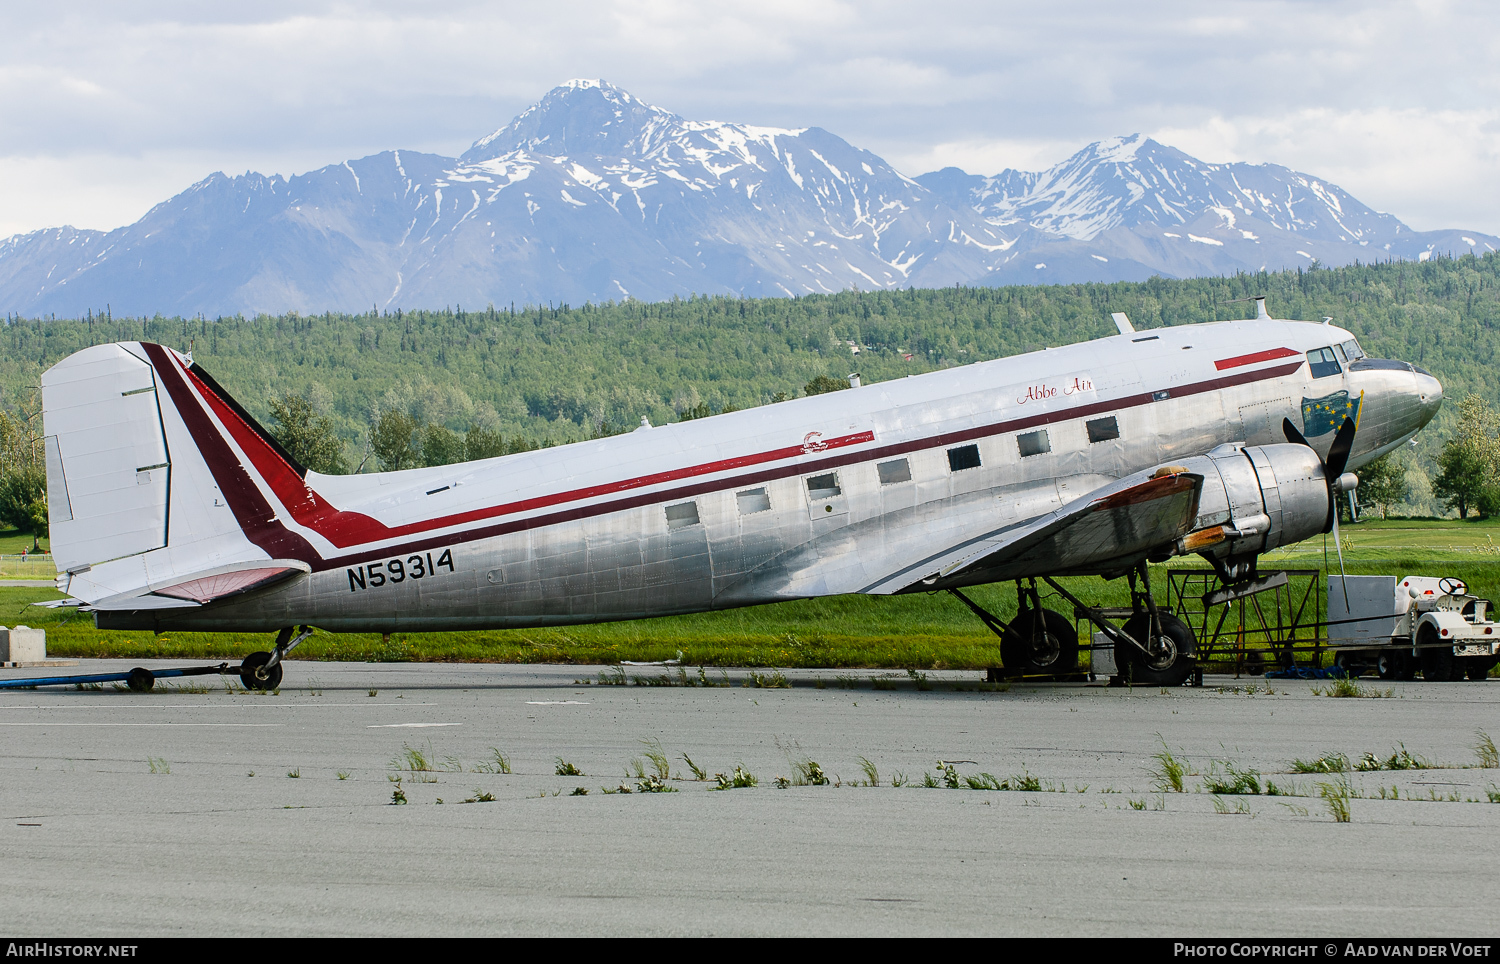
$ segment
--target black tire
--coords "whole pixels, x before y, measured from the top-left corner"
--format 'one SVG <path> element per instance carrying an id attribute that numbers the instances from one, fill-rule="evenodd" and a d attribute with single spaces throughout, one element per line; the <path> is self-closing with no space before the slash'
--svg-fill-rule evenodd
<path id="1" fill-rule="evenodd" d="M 1036 611 L 1023 608 L 1009 625 L 1001 641 L 1001 659 L 1008 675 L 1071 675 L 1078 671 L 1078 640 L 1075 627 L 1063 615 L 1043 607 L 1039 626 Z"/>
<path id="2" fill-rule="evenodd" d="M 1480 656 L 1478 657 L 1467 657 L 1463 659 L 1465 673 L 1469 681 L 1482 681 L 1487 679 L 1489 673 L 1497 663 L 1497 658 L 1493 656 Z"/>
<path id="3" fill-rule="evenodd" d="M 151 691 L 154 686 L 155 676 L 149 670 L 139 667 L 131 669 L 126 682 L 130 690 L 134 692 L 142 693 Z"/>
<path id="4" fill-rule="evenodd" d="M 1379 677 L 1384 680 L 1401 681 L 1409 681 L 1414 678 L 1417 666 L 1410 654 L 1402 650 L 1384 650 L 1377 656 L 1376 667 Z"/>
<path id="5" fill-rule="evenodd" d="M 1365 669 L 1365 664 L 1352 653 L 1340 652 L 1335 654 L 1334 661 L 1334 667 L 1343 671 L 1348 679 L 1357 679 Z"/>
<path id="6" fill-rule="evenodd" d="M 1462 670 L 1452 651 L 1452 647 L 1440 644 L 1436 633 L 1430 625 L 1423 627 L 1418 637 L 1419 651 L 1419 660 L 1424 680 L 1434 682 L 1446 682 L 1462 679 Z"/>
<path id="7" fill-rule="evenodd" d="M 1116 663 L 1122 678 L 1135 685 L 1179 686 L 1192 675 L 1196 665 L 1195 661 L 1196 641 L 1192 630 L 1182 619 L 1162 612 L 1159 617 L 1163 637 L 1170 642 L 1169 653 L 1153 660 L 1128 643 L 1116 643 Z M 1136 639 L 1144 641 L 1149 634 L 1150 622 L 1149 614 L 1139 613 L 1125 623 L 1124 631 Z"/>
<path id="8" fill-rule="evenodd" d="M 272 655 L 268 652 L 257 652 L 246 657 L 241 666 L 239 673 L 242 685 L 247 689 L 268 691 L 278 689 L 282 678 L 282 667 L 279 663 L 262 672 L 261 668 L 269 662 Z"/>

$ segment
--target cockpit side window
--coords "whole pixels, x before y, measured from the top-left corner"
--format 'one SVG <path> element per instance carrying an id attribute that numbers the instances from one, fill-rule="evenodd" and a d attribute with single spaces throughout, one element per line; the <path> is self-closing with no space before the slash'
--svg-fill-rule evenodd
<path id="1" fill-rule="evenodd" d="M 1351 339 L 1340 346 L 1347 359 L 1351 363 L 1367 356 L 1363 352 L 1356 340 Z"/>
<path id="2" fill-rule="evenodd" d="M 1307 352 L 1307 356 L 1312 376 L 1316 378 L 1340 374 L 1342 370 L 1338 361 L 1331 347 L 1326 347 Z"/>

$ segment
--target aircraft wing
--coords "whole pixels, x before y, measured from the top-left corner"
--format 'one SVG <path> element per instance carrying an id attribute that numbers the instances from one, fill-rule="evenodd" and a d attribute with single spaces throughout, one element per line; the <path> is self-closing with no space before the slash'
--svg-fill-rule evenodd
<path id="1" fill-rule="evenodd" d="M 1189 532 L 1196 518 L 1203 476 L 1168 467 L 1110 483 L 1041 517 L 988 532 L 915 561 L 863 590 L 868 593 L 883 594 L 930 590 L 1044 574 L 1097 573 L 1126 568 L 1144 556 L 1168 546 Z"/>

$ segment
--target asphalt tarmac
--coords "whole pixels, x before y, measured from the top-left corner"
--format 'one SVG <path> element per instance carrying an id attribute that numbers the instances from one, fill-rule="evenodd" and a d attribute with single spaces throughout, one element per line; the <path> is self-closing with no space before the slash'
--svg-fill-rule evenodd
<path id="1" fill-rule="evenodd" d="M 290 662 L 280 694 L 251 695 L 214 677 L 162 681 L 147 695 L 114 688 L 0 691 L 1 916 L 15 931 L 35 936 L 222 935 L 702 935 L 1497 936 L 1500 770 L 1478 767 L 1478 730 L 1500 737 L 1500 683 L 1396 684 L 1389 698 L 1332 698 L 1312 692 L 1328 684 L 1210 677 L 1201 690 L 1023 683 L 1003 692 L 979 691 L 977 673 L 932 673 L 921 683 L 894 673 L 873 689 L 871 671 L 788 672 L 792 689 L 743 687 L 747 671 L 730 672 L 727 687 L 599 685 L 600 667 Z M 1402 750 L 1437 767 L 1351 773 L 1350 823 L 1337 823 L 1316 784 L 1336 777 L 1290 772 L 1292 763 L 1334 752 L 1387 759 Z M 639 793 L 634 760 L 650 772 L 646 741 L 658 741 L 670 765 L 669 793 Z M 984 772 L 1021 790 L 946 789 L 937 760 L 953 761 L 960 782 Z M 1256 770 L 1260 795 L 1211 794 L 1204 784 L 1231 775 Z M 1163 751 L 1187 763 L 1183 792 L 1163 791 Z M 710 792 L 738 767 L 758 778 L 758 786 Z M 134 662 L 84 660 L 74 673 L 128 669 Z M 828 785 L 795 785 L 810 759 L 828 776 Z M 879 786 L 868 786 L 861 756 L 878 769 Z M 644 680 L 676 671 L 626 667 Z M 411 749 L 435 769 L 412 771 Z M 558 776 L 560 762 L 586 775 Z M 684 753 L 708 776 L 697 781 Z"/>

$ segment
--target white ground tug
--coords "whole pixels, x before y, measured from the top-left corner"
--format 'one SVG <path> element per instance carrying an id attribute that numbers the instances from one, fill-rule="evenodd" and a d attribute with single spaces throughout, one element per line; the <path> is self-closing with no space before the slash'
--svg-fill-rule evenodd
<path id="1" fill-rule="evenodd" d="M 1328 644 L 1335 652 L 1335 664 L 1353 676 L 1373 670 L 1383 679 L 1412 680 L 1420 669 L 1424 679 L 1431 681 L 1484 680 L 1500 658 L 1500 625 L 1491 620 L 1492 602 L 1468 593 L 1466 584 L 1453 577 L 1330 576 L 1328 582 Z M 1344 605 L 1347 584 L 1348 610 Z"/>

